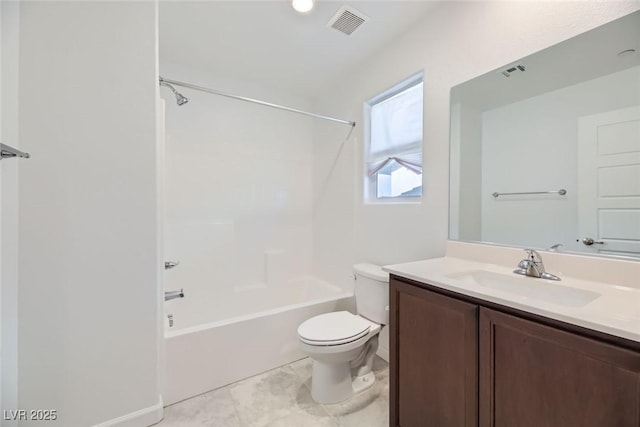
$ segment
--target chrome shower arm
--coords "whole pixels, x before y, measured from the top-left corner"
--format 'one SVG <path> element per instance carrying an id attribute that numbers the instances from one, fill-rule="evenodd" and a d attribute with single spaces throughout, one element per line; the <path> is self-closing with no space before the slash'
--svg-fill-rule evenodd
<path id="1" fill-rule="evenodd" d="M 162 86 L 168 87 L 173 93 L 176 98 L 176 101 L 179 106 L 186 104 L 189 100 L 190 99 L 186 97 L 176 90 L 172 85 L 167 82 L 161 77 L 159 77 L 159 85 Z"/>

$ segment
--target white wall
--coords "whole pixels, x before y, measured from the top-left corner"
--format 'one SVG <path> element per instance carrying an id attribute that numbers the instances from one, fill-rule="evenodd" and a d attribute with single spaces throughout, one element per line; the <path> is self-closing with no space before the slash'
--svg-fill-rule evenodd
<path id="1" fill-rule="evenodd" d="M 156 421 L 160 410 L 158 375 L 158 276 L 161 270 L 158 260 L 156 148 L 157 50 L 156 5 L 152 2 L 22 2 L 20 21 L 20 145 L 33 156 L 20 164 L 19 337 L 19 399 L 21 408 L 57 409 L 59 421 L 49 424 L 70 427 L 95 425 L 142 411 L 132 425 L 147 425 Z M 20 425 L 42 425 L 37 420 Z"/>
<path id="2" fill-rule="evenodd" d="M 534 247 L 547 248 L 556 243 L 563 243 L 563 250 L 580 250 L 582 245 L 575 241 L 579 238 L 578 229 L 578 122 L 580 117 L 638 105 L 639 100 L 638 87 L 640 80 L 640 66 L 547 93 L 485 112 L 482 116 L 482 155 L 482 231 L 481 240 L 516 245 L 526 242 Z M 556 195 L 493 197 L 492 192 L 518 192 L 556 190 L 562 188 L 567 189 L 567 196 L 561 197 Z"/>
<path id="3" fill-rule="evenodd" d="M 427 15 L 420 24 L 336 81 L 318 100 L 316 109 L 359 122 L 353 140 L 346 144 L 338 157 L 339 144 L 345 133 L 345 129 L 319 127 L 316 133 L 314 179 L 328 183 L 328 189 L 319 199 L 317 191 L 323 186 L 316 186 L 316 196 L 320 201 L 314 220 L 314 268 L 319 276 L 335 282 L 346 281 L 353 261 L 366 261 L 384 264 L 443 256 L 447 237 L 449 133 L 449 93 L 450 87 L 629 13 L 639 8 L 637 1 L 614 2 L 456 2 L 444 3 Z M 418 205 L 372 205 L 363 203 L 362 121 L 363 102 L 420 70 L 425 71 L 424 143 L 424 171 L 423 202 Z M 336 155 L 335 169 L 328 173 Z"/>
<path id="4" fill-rule="evenodd" d="M 0 411 L 18 408 L 17 394 L 18 368 L 17 310 L 18 306 L 18 263 L 17 259 L 18 237 L 18 208 L 17 185 L 18 169 L 21 159 L 2 160 L 0 167 L 0 242 L 0 326 Z M 18 130 L 18 92 L 19 2 L 1 2 L 0 7 L 0 41 L 0 76 L 0 142 L 16 147 L 19 147 Z M 7 421 L 0 421 L 3 426 L 16 425 Z"/>
<path id="5" fill-rule="evenodd" d="M 161 95 L 166 101 L 166 258 L 180 261 L 181 265 L 166 274 L 166 289 L 184 288 L 191 308 L 207 316 L 202 322 L 218 320 L 221 313 L 228 313 L 233 297 L 253 288 L 281 288 L 290 279 L 311 274 L 312 226 L 312 118 L 242 101 L 177 87 L 191 102 L 179 107 L 169 88 L 161 88 Z M 161 76 L 230 93 L 302 109 L 309 109 L 308 100 L 227 75 L 200 71 L 192 67 L 162 61 Z"/>

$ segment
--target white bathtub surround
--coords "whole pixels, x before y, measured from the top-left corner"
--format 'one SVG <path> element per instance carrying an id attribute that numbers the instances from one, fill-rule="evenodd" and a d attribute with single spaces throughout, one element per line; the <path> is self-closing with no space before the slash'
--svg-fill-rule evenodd
<path id="1" fill-rule="evenodd" d="M 312 118 L 237 100 L 181 88 L 182 93 L 191 99 L 188 104 L 179 107 L 169 89 L 161 88 L 160 95 L 167 100 L 166 117 L 166 196 L 165 203 L 166 257 L 181 261 L 180 266 L 167 274 L 167 289 L 184 288 L 187 294 L 216 295 L 232 294 L 239 289 L 282 286 L 292 279 L 311 274 L 312 240 Z M 162 76 L 276 103 L 309 109 L 309 100 L 284 91 L 264 87 L 238 77 L 201 71 L 196 68 L 169 62 L 170 58 L 163 58 L 161 68 Z"/>
<path id="2" fill-rule="evenodd" d="M 341 404 L 335 405 L 321 405 L 314 402 L 310 395 L 311 360 L 306 358 L 287 365 L 221 388 L 217 389 L 165 408 L 165 417 L 158 427 L 171 427 L 205 425 L 232 427 L 259 427 L 263 426 L 282 427 L 302 426 L 309 427 L 336 427 L 341 426 L 366 427 L 387 427 L 389 422 L 389 397 L 388 368 L 386 363 L 380 359 L 375 359 L 373 367 L 377 381 L 373 388 Z"/>
<path id="3" fill-rule="evenodd" d="M 299 348 L 296 327 L 305 320 L 318 314 L 341 310 L 356 311 L 352 293 L 345 293 L 339 288 L 315 279 L 307 279 L 289 284 L 292 289 L 298 289 L 298 293 L 269 293 L 269 289 L 259 288 L 239 292 L 234 298 L 209 301 L 209 310 L 204 306 L 198 306 L 198 300 L 187 296 L 183 299 L 170 301 L 167 305 L 167 312 L 174 312 L 175 328 L 167 328 L 165 343 L 166 377 L 163 394 L 166 403 L 170 404 L 300 359 L 306 355 Z M 210 316 L 208 321 L 203 320 L 202 314 Z M 216 318 L 218 310 L 222 315 Z"/>
<path id="4" fill-rule="evenodd" d="M 302 277 L 295 279 L 291 279 L 276 286 L 270 287 L 262 285 L 237 287 L 223 293 L 211 293 L 200 292 L 196 289 L 185 290 L 185 298 L 172 300 L 165 302 L 165 315 L 172 314 L 174 319 L 174 327 L 168 328 L 165 320 L 165 333 L 167 337 L 208 328 L 211 324 L 222 324 L 235 322 L 239 319 L 250 318 L 260 313 L 273 312 L 289 307 L 316 302 L 325 302 L 352 296 L 352 292 L 345 292 L 340 288 L 313 277 Z M 293 330 L 298 326 L 294 325 Z"/>
<path id="5" fill-rule="evenodd" d="M 549 252 L 541 252 L 546 271 L 560 276 L 562 281 L 552 281 L 517 275 L 513 271 L 525 253 L 520 249 L 449 241 L 446 257 L 388 266 L 384 270 L 397 275 L 524 311 L 631 340 L 640 342 L 640 262 L 618 260 Z M 549 296 L 531 297 L 511 289 L 480 286 L 464 276 L 470 272 L 506 277 L 515 284 L 521 283 L 523 287 L 532 284 L 550 287 L 548 294 L 553 290 L 570 291 L 586 296 L 585 301 L 567 303 Z"/>

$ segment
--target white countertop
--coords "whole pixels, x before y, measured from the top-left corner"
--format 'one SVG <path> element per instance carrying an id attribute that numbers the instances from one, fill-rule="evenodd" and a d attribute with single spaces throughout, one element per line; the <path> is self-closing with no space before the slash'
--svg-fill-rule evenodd
<path id="1" fill-rule="evenodd" d="M 564 276 L 561 281 L 552 281 L 513 274 L 513 268 L 452 257 L 443 257 L 434 259 L 386 266 L 382 269 L 392 274 L 469 296 L 594 330 L 635 341 L 640 343 L 640 288 L 609 284 Z M 545 285 L 560 286 L 593 292 L 601 295 L 582 306 L 569 306 L 542 299 L 524 296 L 516 291 L 518 283 L 527 285 L 541 283 Z M 460 272 L 487 271 L 512 277 L 514 281 L 514 291 L 482 286 L 463 278 L 454 278 Z M 541 282 L 520 282 L 518 281 L 543 281 Z"/>

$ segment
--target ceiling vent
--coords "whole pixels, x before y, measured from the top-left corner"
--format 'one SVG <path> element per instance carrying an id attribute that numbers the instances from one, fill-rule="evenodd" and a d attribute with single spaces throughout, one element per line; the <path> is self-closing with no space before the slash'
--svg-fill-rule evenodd
<path id="1" fill-rule="evenodd" d="M 361 12 L 349 6 L 343 6 L 330 20 L 327 24 L 327 27 L 333 28 L 347 35 L 351 35 L 359 26 L 369 19 L 369 18 Z"/>
<path id="2" fill-rule="evenodd" d="M 520 72 L 524 72 L 526 68 L 522 65 L 516 65 L 508 68 L 502 71 L 502 74 L 506 77 L 510 77 L 513 73 Z"/>

